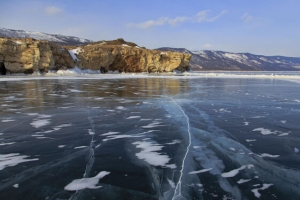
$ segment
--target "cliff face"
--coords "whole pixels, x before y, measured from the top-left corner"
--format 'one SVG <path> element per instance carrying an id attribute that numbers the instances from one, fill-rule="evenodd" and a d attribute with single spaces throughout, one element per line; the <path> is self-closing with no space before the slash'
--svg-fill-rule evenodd
<path id="1" fill-rule="evenodd" d="M 81 69 L 101 70 L 102 72 L 106 72 L 109 70 L 123 72 L 170 72 L 176 69 L 182 71 L 189 70 L 189 62 L 191 58 L 191 55 L 178 52 L 165 52 L 158 50 L 149 50 L 136 46 L 136 44 L 127 42 L 121 39 L 112 41 L 92 43 L 84 46 L 63 47 L 60 45 L 52 42 L 30 39 L 18 39 L 0 38 L 0 67 L 1 74 L 4 74 L 4 69 L 12 73 L 33 73 L 34 71 L 43 72 L 50 70 L 73 68 L 77 65 Z"/>
<path id="2" fill-rule="evenodd" d="M 40 41 L 28 38 L 26 39 L 16 39 L 0 38 L 0 61 L 2 68 L 12 73 L 32 73 L 35 71 L 46 72 L 49 70 L 73 68 L 75 64 L 68 51 L 64 49 L 58 44 L 46 41 Z"/>
<path id="3" fill-rule="evenodd" d="M 174 70 L 184 71 L 189 70 L 189 62 L 192 55 L 176 52 L 170 52 L 172 51 L 165 52 L 157 50 L 149 50 L 137 46 L 133 43 L 126 43 L 123 39 L 119 39 L 114 42 L 118 44 L 114 44 L 113 42 L 108 42 L 96 43 L 83 46 L 77 48 L 78 67 L 83 69 L 100 70 L 107 72 L 109 70 L 113 71 L 117 70 L 121 72 L 170 72 Z"/>

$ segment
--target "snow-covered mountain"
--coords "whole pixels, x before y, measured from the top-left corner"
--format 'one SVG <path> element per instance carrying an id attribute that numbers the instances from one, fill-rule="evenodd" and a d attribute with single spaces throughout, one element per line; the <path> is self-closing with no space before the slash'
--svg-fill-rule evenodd
<path id="1" fill-rule="evenodd" d="M 192 54 L 190 65 L 191 69 L 196 71 L 201 70 L 234 70 L 241 71 L 239 70 L 248 71 L 300 71 L 300 57 L 271 56 L 256 55 L 248 53 L 234 53 L 219 51 L 202 50 L 200 51 L 190 51 L 186 49 L 182 48 L 175 48 L 163 47 L 158 50 L 168 51 L 166 50 L 182 52 Z"/>
<path id="2" fill-rule="evenodd" d="M 0 37 L 19 38 L 33 38 L 39 40 L 44 40 L 51 41 L 65 45 L 79 45 L 86 44 L 94 41 L 91 40 L 85 39 L 84 39 L 72 36 L 67 36 L 56 34 L 50 34 L 39 32 L 32 31 L 16 30 L 8 29 L 4 28 L 0 28 Z"/>

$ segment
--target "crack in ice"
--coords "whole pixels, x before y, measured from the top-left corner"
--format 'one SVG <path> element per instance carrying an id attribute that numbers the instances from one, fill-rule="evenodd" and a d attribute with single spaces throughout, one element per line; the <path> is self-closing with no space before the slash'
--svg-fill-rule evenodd
<path id="1" fill-rule="evenodd" d="M 83 175 L 84 180 L 85 179 L 89 179 L 90 172 L 94 163 L 95 158 L 94 157 L 94 137 L 95 133 L 94 122 L 92 118 L 91 116 L 90 118 L 90 112 L 88 109 L 88 118 L 87 116 L 89 123 L 90 121 L 91 129 L 88 130 L 89 134 L 90 135 L 92 136 L 91 141 L 89 146 L 90 150 L 90 157 L 88 163 L 86 165 L 85 171 Z M 80 189 L 75 191 L 77 192 L 68 199 L 71 200 L 77 199 L 78 195 L 80 195 L 79 193 Z"/>
<path id="2" fill-rule="evenodd" d="M 183 159 L 181 168 L 180 172 L 180 176 L 178 181 L 176 185 L 174 195 L 172 199 L 173 200 L 177 199 L 177 197 L 181 197 L 185 199 L 182 195 L 181 190 L 182 182 L 183 172 L 185 165 L 185 161 L 189 152 L 191 144 L 191 138 L 189 118 L 185 113 L 181 106 L 174 100 L 172 96 L 167 95 L 179 108 L 186 119 L 187 125 L 187 130 L 189 138 L 189 142 L 187 148 L 186 147 L 186 152 Z M 167 92 L 167 87 L 166 90 Z"/>

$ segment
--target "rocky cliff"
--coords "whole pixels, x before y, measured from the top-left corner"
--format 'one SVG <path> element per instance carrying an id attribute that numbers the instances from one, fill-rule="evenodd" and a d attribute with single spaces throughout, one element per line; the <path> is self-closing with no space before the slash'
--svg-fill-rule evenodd
<path id="1" fill-rule="evenodd" d="M 70 51 L 75 53 L 77 57 L 77 66 L 82 69 L 100 70 L 104 72 L 110 71 L 129 72 L 170 72 L 174 70 L 184 71 L 189 70 L 189 62 L 192 55 L 178 52 L 165 51 L 155 50 L 150 50 L 143 48 L 139 47 L 135 44 L 126 42 L 122 39 L 111 41 L 104 41 L 78 47 Z"/>
<path id="2" fill-rule="evenodd" d="M 58 44 L 46 41 L 40 41 L 33 39 L 29 38 L 25 39 L 18 39 L 0 38 L 0 66 L 1 74 L 5 74 L 7 71 L 11 73 L 32 73 L 35 71 L 42 72 L 46 72 L 49 70 L 64 69 L 71 68 L 75 67 L 75 63 L 67 50 L 63 48 Z"/>
<path id="3" fill-rule="evenodd" d="M 34 71 L 41 72 L 48 72 L 48 70 L 54 70 L 72 68 L 77 66 L 81 69 L 100 70 L 103 72 L 112 71 L 127 72 L 170 72 L 174 70 L 184 71 L 189 69 L 189 62 L 192 55 L 178 52 L 155 50 L 149 50 L 139 47 L 135 43 L 126 42 L 122 39 L 111 41 L 103 41 L 81 46 L 69 46 L 63 47 L 60 45 L 52 42 L 27 38 L 28 39 L 22 39 L 0 38 L 0 70 L 1 74 L 5 74 L 5 70 L 12 73 L 33 73 Z"/>

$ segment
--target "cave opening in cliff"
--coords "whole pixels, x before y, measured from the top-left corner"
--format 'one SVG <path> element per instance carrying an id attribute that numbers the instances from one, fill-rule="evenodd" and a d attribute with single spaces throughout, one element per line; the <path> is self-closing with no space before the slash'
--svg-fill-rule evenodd
<path id="1" fill-rule="evenodd" d="M 0 75 L 6 75 L 7 71 L 5 67 L 4 62 L 0 62 Z"/>

